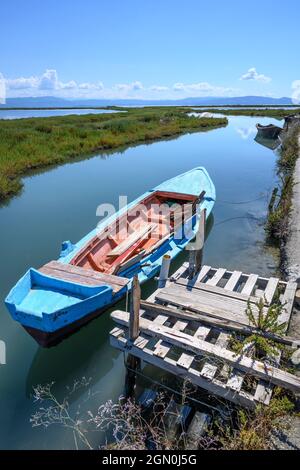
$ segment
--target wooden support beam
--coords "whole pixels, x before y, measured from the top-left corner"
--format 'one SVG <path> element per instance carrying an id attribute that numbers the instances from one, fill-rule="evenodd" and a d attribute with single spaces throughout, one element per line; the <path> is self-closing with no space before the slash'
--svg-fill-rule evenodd
<path id="1" fill-rule="evenodd" d="M 189 379 L 194 384 L 207 390 L 214 395 L 218 395 L 237 404 L 251 409 L 255 409 L 256 405 L 252 397 L 249 393 L 242 391 L 238 393 L 227 388 L 221 381 L 214 379 L 210 381 L 201 375 L 199 371 L 191 367 L 187 369 L 183 367 L 179 367 L 174 359 L 167 357 L 163 358 L 153 355 L 152 351 L 146 348 L 141 349 L 133 344 L 131 350 L 132 354 L 146 362 L 184 379 Z M 126 351 L 127 347 L 127 340 L 121 336 L 110 335 L 110 342 L 113 347 Z"/>
<path id="2" fill-rule="evenodd" d="M 178 331 L 174 331 L 170 328 L 156 324 L 148 320 L 142 318 L 140 322 L 140 330 L 145 333 L 162 339 L 176 346 L 180 347 L 197 354 L 212 356 L 225 363 L 229 363 L 234 368 L 250 374 L 295 392 L 299 393 L 300 389 L 300 379 L 292 374 L 251 358 L 244 355 L 238 355 L 231 351 L 193 337 L 182 332 Z M 112 319 L 117 323 L 123 325 L 128 326 L 129 320 L 129 316 L 127 312 L 120 311 L 116 311 L 111 314 Z"/>
<path id="3" fill-rule="evenodd" d="M 171 256 L 167 254 L 165 254 L 162 259 L 162 263 L 159 277 L 158 284 L 158 288 L 161 288 L 165 286 L 168 279 L 170 266 L 171 260 Z"/>
<path id="4" fill-rule="evenodd" d="M 135 275 L 132 282 L 131 296 L 130 307 L 129 333 L 129 340 L 134 341 L 139 335 L 139 319 L 140 307 L 141 291 L 139 283 L 138 277 L 139 276 Z"/>
<path id="5" fill-rule="evenodd" d="M 286 331 L 288 328 L 288 326 L 292 309 L 293 309 L 294 302 L 297 289 L 297 283 L 295 282 L 290 281 L 286 286 L 281 302 L 283 306 L 283 311 L 277 320 L 281 323 L 286 323 Z"/>
<path id="6" fill-rule="evenodd" d="M 215 285 L 218 281 L 217 274 L 219 269 L 214 276 L 210 280 L 205 283 L 201 282 L 195 282 L 192 280 L 181 278 L 176 281 L 176 284 L 187 287 L 188 290 L 194 289 L 219 295 L 223 297 L 225 302 L 227 298 L 231 299 L 230 298 L 247 302 L 248 300 L 252 303 L 256 303 L 260 300 L 257 297 L 246 295 L 242 293 L 231 291 Z"/>
<path id="7" fill-rule="evenodd" d="M 188 320 L 193 321 L 198 321 L 214 327 L 239 332 L 247 336 L 254 334 L 257 334 L 282 344 L 293 347 L 300 347 L 300 339 L 295 338 L 288 336 L 281 336 L 268 332 L 261 331 L 250 325 L 245 325 L 228 320 L 216 318 L 206 315 L 206 313 L 195 313 L 191 311 L 177 309 L 155 303 L 145 301 L 141 300 L 141 308 L 150 311 Z"/>
<path id="8" fill-rule="evenodd" d="M 238 271 L 234 271 L 226 284 L 224 288 L 225 289 L 233 291 L 237 284 L 242 274 L 242 272 Z"/>
<path id="9" fill-rule="evenodd" d="M 278 286 L 279 280 L 278 278 L 271 277 L 269 280 L 264 293 L 264 297 L 267 303 L 268 304 L 270 305 L 276 292 Z"/>
<path id="10" fill-rule="evenodd" d="M 216 286 L 226 272 L 226 269 L 222 268 L 219 268 L 211 279 L 208 280 L 206 284 L 203 285 L 207 286 Z M 225 290 L 223 289 L 222 289 L 223 291 Z"/>
<path id="11" fill-rule="evenodd" d="M 156 300 L 163 303 L 167 303 L 182 308 L 201 314 L 205 313 L 208 316 L 224 320 L 228 320 L 242 324 L 250 324 L 245 312 L 246 306 L 236 304 L 231 304 L 224 302 L 221 298 L 209 299 L 205 298 L 201 299 L 201 297 L 194 292 L 190 293 L 189 291 L 179 291 L 179 289 L 171 289 L 171 287 L 165 290 L 158 291 L 155 296 Z M 257 314 L 257 307 L 254 311 L 254 314 Z"/>
<path id="12" fill-rule="evenodd" d="M 250 274 L 242 290 L 242 294 L 249 296 L 251 296 L 252 293 L 255 288 L 256 283 L 258 279 L 258 275 L 254 274 Z"/>
<path id="13" fill-rule="evenodd" d="M 206 212 L 206 209 L 203 209 L 200 214 L 198 229 L 196 235 L 196 240 L 192 243 L 196 246 L 190 247 L 189 260 L 189 278 L 191 279 L 201 270 L 203 255 L 203 250 L 205 239 Z"/>
<path id="14" fill-rule="evenodd" d="M 130 302 L 129 325 L 129 335 L 128 340 L 132 345 L 139 336 L 140 331 L 139 326 L 140 304 L 141 291 L 139 283 L 138 277 L 136 274 L 133 279 L 132 284 Z M 133 397 L 136 385 L 136 371 L 140 368 L 141 362 L 140 358 L 134 356 L 129 353 L 126 359 L 126 368 L 127 366 L 125 381 L 125 389 L 124 393 L 126 398 Z"/>

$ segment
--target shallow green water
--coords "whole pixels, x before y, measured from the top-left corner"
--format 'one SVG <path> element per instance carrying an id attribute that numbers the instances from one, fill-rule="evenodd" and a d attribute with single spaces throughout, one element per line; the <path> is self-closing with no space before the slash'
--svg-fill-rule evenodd
<path id="1" fill-rule="evenodd" d="M 123 392 L 124 378 L 123 356 L 109 346 L 108 333 L 112 326 L 108 312 L 56 347 L 49 350 L 40 349 L 31 337 L 16 323 L 12 321 L 3 303 L 4 297 L 12 286 L 29 266 L 37 267 L 59 256 L 61 242 L 66 239 L 77 241 L 97 224 L 96 209 L 101 202 L 117 203 L 119 195 L 127 195 L 130 201 L 148 189 L 167 179 L 196 166 L 205 165 L 217 188 L 217 200 L 211 222 L 211 230 L 205 246 L 204 262 L 213 266 L 223 266 L 266 275 L 274 273 L 276 262 L 271 252 L 265 249 L 263 224 L 270 194 L 276 180 L 275 171 L 276 154 L 254 141 L 256 119 L 245 117 L 231 117 L 228 127 L 204 133 L 194 133 L 171 140 L 133 147 L 120 152 L 96 156 L 88 160 L 65 165 L 24 179 L 24 191 L 0 210 L 0 258 L 1 262 L 0 281 L 0 339 L 5 341 L 7 350 L 7 365 L 0 365 L 0 448 L 72 448 L 74 444 L 70 432 L 57 426 L 46 430 L 31 427 L 29 420 L 36 407 L 30 397 L 34 384 L 56 381 L 55 391 L 60 395 L 64 395 L 64 387 L 83 376 L 91 378 L 91 391 L 96 394 L 87 404 L 83 404 L 88 391 L 79 391 L 72 396 L 72 406 L 92 407 L 109 399 L 115 399 Z M 156 285 L 152 281 L 142 289 L 145 298 Z M 260 118 L 259 122 L 266 124 L 273 120 Z M 179 259 L 176 264 L 180 264 L 184 259 Z M 239 203 L 253 201 L 246 204 Z"/>

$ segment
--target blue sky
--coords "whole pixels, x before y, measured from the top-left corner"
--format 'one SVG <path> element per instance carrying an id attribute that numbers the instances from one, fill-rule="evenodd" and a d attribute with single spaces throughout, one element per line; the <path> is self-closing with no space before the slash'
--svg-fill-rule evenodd
<path id="1" fill-rule="evenodd" d="M 189 96 L 239 96 L 252 94 L 270 96 L 299 96 L 300 82 L 299 52 L 300 36 L 299 20 L 300 14 L 300 0 L 287 0 L 280 5 L 274 0 L 226 0 L 205 1 L 199 0 L 122 0 L 43 0 L 11 1 L 1 0 L 0 55 L 0 72 L 5 81 L 7 96 L 34 96 L 51 95 L 67 97 L 121 98 L 179 98 Z"/>

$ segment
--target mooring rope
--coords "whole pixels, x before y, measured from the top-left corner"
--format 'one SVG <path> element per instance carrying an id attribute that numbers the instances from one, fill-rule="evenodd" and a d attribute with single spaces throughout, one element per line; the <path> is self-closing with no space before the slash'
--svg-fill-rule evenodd
<path id="1" fill-rule="evenodd" d="M 239 219 L 245 219 L 254 221 L 258 221 L 260 219 L 258 219 L 253 216 L 238 216 L 236 217 L 228 218 L 216 223 L 214 223 L 214 227 L 231 221 Z"/>
<path id="2" fill-rule="evenodd" d="M 268 197 L 269 195 L 269 193 L 266 193 L 261 196 L 252 200 L 244 201 L 232 201 L 220 200 L 218 197 L 216 200 L 216 204 L 221 203 L 221 204 L 238 205 L 248 204 Z"/>

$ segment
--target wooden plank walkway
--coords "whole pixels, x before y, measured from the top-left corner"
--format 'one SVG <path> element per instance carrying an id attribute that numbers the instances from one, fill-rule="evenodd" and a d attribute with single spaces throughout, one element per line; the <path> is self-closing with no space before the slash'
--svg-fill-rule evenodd
<path id="1" fill-rule="evenodd" d="M 253 408 L 259 403 L 267 404 L 271 401 L 273 385 L 279 385 L 293 391 L 300 392 L 300 379 L 280 368 L 280 351 L 276 356 L 257 360 L 251 357 L 251 347 L 245 347 L 242 353 L 237 356 L 231 349 L 232 335 L 237 332 L 245 337 L 257 330 L 250 324 L 245 312 L 249 298 L 255 315 L 257 315 L 257 308 L 255 304 L 260 298 L 264 298 L 265 312 L 272 302 L 279 298 L 283 311 L 279 319 L 287 329 L 292 310 L 297 285 L 291 282 L 287 283 L 275 278 L 264 278 L 254 274 L 245 274 L 239 271 L 229 271 L 224 268 L 213 268 L 209 266 L 203 266 L 200 271 L 193 279 L 189 279 L 189 267 L 186 262 L 172 277 L 163 288 L 158 289 L 145 301 L 141 301 L 138 337 L 133 341 L 128 339 L 129 314 L 122 311 L 114 311 L 111 316 L 118 326 L 111 331 L 110 336 L 112 345 L 164 370 L 183 378 L 187 378 L 194 384 L 205 389 L 211 394 L 219 396 L 246 407 Z M 291 345 L 300 345 L 292 339 L 274 336 L 280 342 Z"/>

